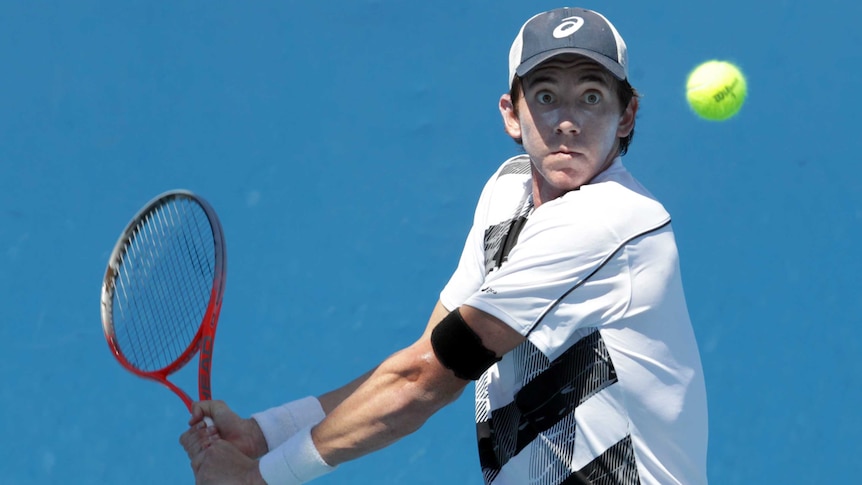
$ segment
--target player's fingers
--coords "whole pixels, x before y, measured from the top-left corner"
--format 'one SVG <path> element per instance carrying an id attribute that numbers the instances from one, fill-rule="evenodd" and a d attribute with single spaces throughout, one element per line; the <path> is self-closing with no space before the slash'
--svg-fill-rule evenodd
<path id="1" fill-rule="evenodd" d="M 204 416 L 204 410 L 201 406 L 199 401 L 192 404 L 191 412 L 191 416 L 188 422 L 189 426 L 194 426 L 201 422 Z"/>
<path id="2" fill-rule="evenodd" d="M 189 422 L 189 426 L 195 426 L 203 423 L 206 418 L 210 418 L 210 422 L 204 425 L 208 425 L 212 423 L 214 411 L 212 401 L 200 401 L 193 403 L 191 411 L 192 413 Z"/>
<path id="3" fill-rule="evenodd" d="M 190 465 L 194 473 L 197 474 L 204 462 L 206 457 L 206 451 L 205 449 L 193 454 L 191 452 L 189 455 L 190 461 Z"/>
<path id="4" fill-rule="evenodd" d="M 195 451 L 198 447 L 197 442 L 198 441 L 194 434 L 194 430 L 190 429 L 182 434 L 179 441 L 184 450 L 185 450 L 190 458 L 194 455 Z"/>
<path id="5" fill-rule="evenodd" d="M 202 466 L 209 462 L 211 464 L 219 461 L 224 454 L 224 449 L 227 444 L 226 442 L 222 441 L 216 436 L 210 436 L 205 446 L 192 456 L 190 456 L 191 460 L 190 464 L 195 474 L 198 474 Z"/>
<path id="6" fill-rule="evenodd" d="M 214 428 L 206 426 L 202 421 L 190 428 L 180 436 L 180 443 L 186 451 L 190 458 L 199 453 L 211 445 L 211 444 L 217 436 L 217 432 Z"/>
<path id="7" fill-rule="evenodd" d="M 192 416 L 188 424 L 192 425 L 196 424 L 204 418 L 205 416 L 215 420 L 215 415 L 221 412 L 223 408 L 227 408 L 223 401 L 199 401 L 192 404 Z"/>
<path id="8" fill-rule="evenodd" d="M 179 441 L 183 448 L 188 450 L 192 445 L 195 438 L 194 435 L 197 427 L 194 426 L 183 432 L 180 436 Z"/>

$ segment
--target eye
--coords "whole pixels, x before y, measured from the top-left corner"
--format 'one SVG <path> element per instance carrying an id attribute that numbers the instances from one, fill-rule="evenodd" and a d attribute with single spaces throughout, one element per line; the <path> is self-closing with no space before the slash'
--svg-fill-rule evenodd
<path id="1" fill-rule="evenodd" d="M 556 101 L 556 98 L 554 94 L 548 91 L 541 91 L 536 94 L 536 99 L 539 104 L 546 105 L 550 104 Z"/>
<path id="2" fill-rule="evenodd" d="M 586 94 L 585 93 L 584 100 L 587 104 L 593 105 L 597 104 L 601 102 L 602 98 L 601 94 L 595 92 L 591 92 Z"/>

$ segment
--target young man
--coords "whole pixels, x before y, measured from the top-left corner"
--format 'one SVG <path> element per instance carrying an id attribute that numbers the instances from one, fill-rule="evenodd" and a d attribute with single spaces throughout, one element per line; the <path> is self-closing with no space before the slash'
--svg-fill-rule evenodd
<path id="1" fill-rule="evenodd" d="M 639 99 L 627 80 L 626 44 L 609 21 L 598 13 L 578 8 L 562 8 L 531 17 L 518 33 L 510 53 L 510 93 L 502 96 L 499 105 L 506 131 L 527 153 L 506 161 L 489 180 L 482 193 L 459 265 L 444 289 L 421 338 L 348 385 L 317 398 L 305 398 L 241 419 L 220 402 L 196 403 L 190 428 L 180 439 L 189 454 L 198 483 L 238 483 L 299 484 L 328 472 L 339 464 L 377 450 L 418 429 L 435 412 L 455 399 L 471 380 L 476 381 L 477 430 L 480 459 L 486 484 L 500 485 L 547 484 L 706 484 L 707 411 L 702 369 L 683 294 L 676 247 L 668 213 L 623 167 L 620 157 L 627 150 L 634 128 Z M 216 429 L 206 428 L 201 421 L 204 414 L 214 419 Z"/>

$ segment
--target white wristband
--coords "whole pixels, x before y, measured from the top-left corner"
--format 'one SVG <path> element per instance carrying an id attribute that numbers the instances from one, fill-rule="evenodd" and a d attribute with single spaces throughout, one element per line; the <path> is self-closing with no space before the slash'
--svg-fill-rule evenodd
<path id="1" fill-rule="evenodd" d="M 277 448 L 264 455 L 259 461 L 259 470 L 264 481 L 269 485 L 300 485 L 332 471 L 336 468 L 329 465 L 324 461 L 312 441 L 311 432 L 312 426 L 308 426 L 297 433 Z"/>
<path id="2" fill-rule="evenodd" d="M 306 427 L 315 425 L 322 421 L 325 415 L 320 403 L 315 397 L 309 396 L 259 413 L 253 414 L 252 418 L 257 422 L 266 440 L 269 450 L 273 450 L 283 443 L 300 430 Z"/>

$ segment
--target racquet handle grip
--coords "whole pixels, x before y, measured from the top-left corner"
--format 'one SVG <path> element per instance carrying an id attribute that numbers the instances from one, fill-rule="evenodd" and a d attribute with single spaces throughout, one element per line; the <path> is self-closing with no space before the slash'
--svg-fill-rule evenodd
<path id="1" fill-rule="evenodd" d="M 212 427 L 214 426 L 214 422 L 213 421 L 210 417 L 206 416 L 204 416 L 203 420 L 205 423 L 207 427 Z"/>

